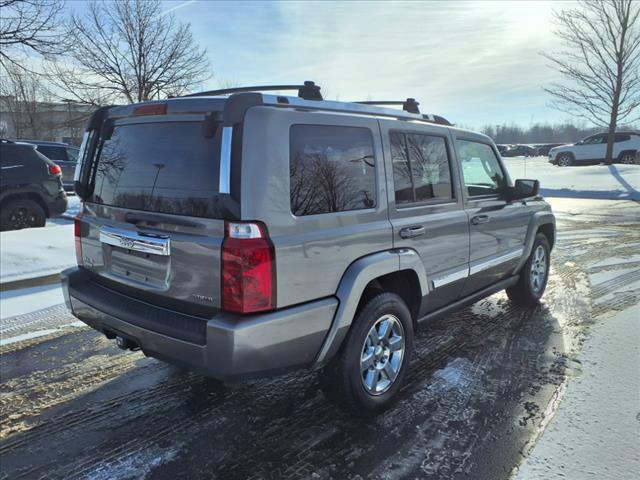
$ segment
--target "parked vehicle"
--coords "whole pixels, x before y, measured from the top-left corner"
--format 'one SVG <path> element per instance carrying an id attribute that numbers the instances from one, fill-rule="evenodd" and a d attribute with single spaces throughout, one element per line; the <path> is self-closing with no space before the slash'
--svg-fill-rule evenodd
<path id="1" fill-rule="evenodd" d="M 508 145 L 500 144 L 496 144 L 496 148 L 497 148 L 500 154 L 502 154 L 510 148 Z"/>
<path id="2" fill-rule="evenodd" d="M 443 315 L 504 289 L 514 303 L 534 306 L 545 291 L 556 225 L 550 206 L 539 196 L 537 180 L 511 180 L 490 137 L 454 127 L 442 117 L 417 113 L 417 102 L 407 111 L 353 103 L 323 101 L 318 86 L 307 81 L 303 86 L 275 88 L 299 88 L 299 97 L 263 94 L 266 87 L 231 89 L 99 110 L 88 121 L 75 187 L 85 207 L 75 226 L 78 267 L 62 273 L 68 309 L 79 319 L 113 339 L 123 348 L 141 349 L 145 354 L 186 366 L 226 382 L 265 376 L 300 368 L 317 369 L 326 396 L 363 417 L 384 410 L 398 393 L 408 368 L 416 329 Z"/>
<path id="3" fill-rule="evenodd" d="M 37 150 L 60 166 L 62 170 L 62 178 L 63 184 L 66 190 L 72 190 L 75 170 L 78 156 L 79 149 L 62 142 L 41 141 L 31 140 L 20 140 L 20 142 L 36 145 Z"/>
<path id="4" fill-rule="evenodd" d="M 553 148 L 564 145 L 565 144 L 559 143 L 553 143 L 549 144 L 545 144 L 541 145 L 536 148 L 536 156 L 546 156 L 548 155 L 550 150 Z"/>
<path id="5" fill-rule="evenodd" d="M 33 227 L 43 227 L 47 218 L 62 214 L 67 209 L 67 196 L 62 186 L 61 175 L 61 168 L 46 157 L 36 151 L 35 146 L 17 143 L 6 140 L 0 140 L 0 229 L 4 231 Z"/>
<path id="6" fill-rule="evenodd" d="M 553 148 L 549 152 L 549 163 L 560 166 L 583 165 L 588 165 L 597 164 L 605 161 L 608 138 L 608 133 L 601 133 L 586 138 L 576 143 Z M 615 133 L 615 140 L 613 152 L 613 156 L 615 163 L 631 164 L 634 163 L 635 155 L 640 148 L 640 132 L 634 131 L 624 131 Z"/>
<path id="7" fill-rule="evenodd" d="M 510 157 L 523 156 L 530 157 L 536 155 L 536 149 L 530 146 L 526 145 L 516 145 L 502 153 L 502 157 Z"/>

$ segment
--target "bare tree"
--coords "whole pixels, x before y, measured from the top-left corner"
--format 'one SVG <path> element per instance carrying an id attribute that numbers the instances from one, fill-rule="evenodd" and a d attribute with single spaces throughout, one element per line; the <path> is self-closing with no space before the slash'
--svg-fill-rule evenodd
<path id="1" fill-rule="evenodd" d="M 0 85 L 0 92 L 3 114 L 6 120 L 12 124 L 14 138 L 47 138 L 52 128 L 51 120 L 43 117 L 40 106 L 43 99 L 47 94 L 40 77 L 26 72 L 16 65 L 10 64 L 4 68 L 3 80 Z"/>
<path id="2" fill-rule="evenodd" d="M 23 56 L 29 53 L 36 53 L 42 55 L 50 55 L 63 53 L 65 47 L 62 41 L 60 15 L 63 5 L 60 0 L 0 0 L 0 64 L 5 70 L 9 65 L 17 66 L 24 69 Z"/>
<path id="3" fill-rule="evenodd" d="M 609 133 L 606 160 L 611 163 L 616 126 L 623 121 L 633 123 L 639 119 L 640 95 L 640 3 L 632 0 L 581 0 L 579 9 L 569 9 L 555 13 L 555 19 L 558 27 L 555 33 L 564 43 L 564 51 L 544 55 L 565 79 L 565 83 L 553 83 L 545 90 L 553 96 L 552 106 L 560 110 L 583 118 L 599 126 L 607 127 Z"/>
<path id="4" fill-rule="evenodd" d="M 209 65 L 206 49 L 199 48 L 194 41 L 189 24 L 178 23 L 174 14 L 163 14 L 159 0 L 123 0 L 116 2 L 103 1 L 91 3 L 84 15 L 73 15 L 69 23 L 68 34 L 71 45 L 68 55 L 72 61 L 64 63 L 52 62 L 47 66 L 51 81 L 68 96 L 85 103 L 98 104 L 114 103 L 124 101 L 131 103 L 151 99 L 162 94 L 171 95 L 181 94 L 210 77 Z"/>

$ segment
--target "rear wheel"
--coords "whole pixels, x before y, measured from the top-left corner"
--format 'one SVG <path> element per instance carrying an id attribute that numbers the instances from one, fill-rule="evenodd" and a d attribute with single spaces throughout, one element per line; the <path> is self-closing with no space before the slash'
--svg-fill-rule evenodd
<path id="1" fill-rule="evenodd" d="M 571 166 L 573 163 L 573 157 L 571 154 L 567 153 L 563 153 L 558 156 L 557 162 L 558 166 L 564 167 Z"/>
<path id="2" fill-rule="evenodd" d="M 550 264 L 550 248 L 548 238 L 542 233 L 538 233 L 535 239 L 531 254 L 520 273 L 518 281 L 515 285 L 506 289 L 506 293 L 511 301 L 516 304 L 526 306 L 533 306 L 538 303 L 544 292 L 547 284 Z"/>
<path id="3" fill-rule="evenodd" d="M 320 380 L 323 391 L 327 397 L 356 416 L 366 417 L 375 415 L 387 408 L 394 400 L 401 386 L 410 360 L 413 338 L 413 327 L 410 313 L 405 303 L 398 295 L 391 293 L 381 293 L 372 298 L 360 309 L 355 318 L 350 331 L 344 342 L 340 352 L 320 374 Z"/>
<path id="4" fill-rule="evenodd" d="M 630 152 L 626 152 L 622 154 L 621 153 L 619 160 L 620 163 L 625 164 L 634 164 L 635 162 L 635 154 L 634 154 Z"/>
<path id="5" fill-rule="evenodd" d="M 8 202 L 2 206 L 0 216 L 0 227 L 3 231 L 8 230 L 15 230 L 34 227 L 42 227 L 45 225 L 46 215 L 42 207 L 35 201 L 27 199 L 17 199 Z"/>

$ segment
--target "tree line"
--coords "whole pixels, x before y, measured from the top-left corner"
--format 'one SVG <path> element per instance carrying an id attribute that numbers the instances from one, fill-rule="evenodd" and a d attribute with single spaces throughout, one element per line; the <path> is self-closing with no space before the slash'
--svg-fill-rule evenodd
<path id="1" fill-rule="evenodd" d="M 482 133 L 488 135 L 498 144 L 529 144 L 552 143 L 572 143 L 593 134 L 602 132 L 607 130 L 605 128 L 581 125 L 575 125 L 570 123 L 548 124 L 537 123 L 525 128 L 515 124 L 508 124 L 492 126 L 486 126 L 481 129 Z M 619 126 L 618 129 L 633 130 L 634 126 L 630 125 L 628 126 Z"/>

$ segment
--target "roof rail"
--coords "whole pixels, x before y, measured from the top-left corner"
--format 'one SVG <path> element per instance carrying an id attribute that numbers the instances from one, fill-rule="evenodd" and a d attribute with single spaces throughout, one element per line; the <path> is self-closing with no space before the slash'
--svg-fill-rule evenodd
<path id="1" fill-rule="evenodd" d="M 402 109 L 410 113 L 420 114 L 419 106 L 419 102 L 416 101 L 415 98 L 408 98 L 403 101 L 358 101 L 353 103 L 369 105 L 377 105 L 381 106 L 388 105 L 402 105 Z"/>
<path id="2" fill-rule="evenodd" d="M 207 96 L 218 96 L 239 93 L 254 92 L 269 91 L 298 90 L 298 97 L 307 100 L 324 100 L 320 92 L 321 87 L 312 81 L 305 81 L 303 85 L 279 85 L 257 86 L 236 87 L 232 88 L 205 91 L 181 96 L 182 97 Z"/>

